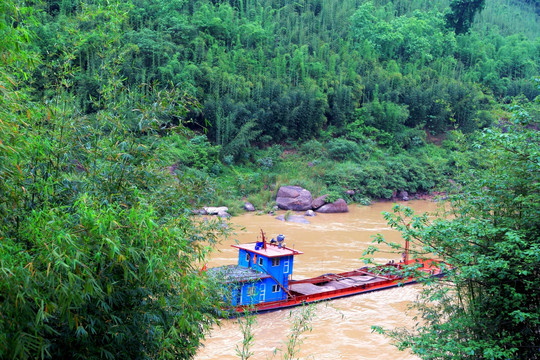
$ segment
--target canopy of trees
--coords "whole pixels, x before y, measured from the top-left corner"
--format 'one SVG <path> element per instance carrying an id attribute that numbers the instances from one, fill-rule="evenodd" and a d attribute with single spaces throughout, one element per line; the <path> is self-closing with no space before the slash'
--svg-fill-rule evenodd
<path id="1" fill-rule="evenodd" d="M 412 1 L 307 0 L 288 2 L 275 0 L 179 1 L 140 0 L 116 3 L 46 0 L 43 4 L 35 30 L 39 40 L 35 44 L 45 62 L 36 70 L 34 86 L 43 96 L 47 96 L 47 79 L 58 78 L 66 66 L 77 70 L 69 79 L 68 92 L 77 98 L 81 113 L 90 114 L 101 109 L 99 84 L 110 80 L 103 70 L 117 58 L 115 81 L 109 85 L 132 87 L 139 84 L 146 89 L 180 88 L 199 101 L 203 106 L 187 114 L 194 129 L 205 127 L 212 142 L 223 146 L 223 152 L 237 157 L 250 144 L 265 144 L 317 137 L 322 129 L 330 128 L 335 135 L 343 135 L 359 110 L 365 124 L 390 134 L 401 133 L 407 128 L 423 128 L 435 134 L 454 129 L 470 132 L 489 125 L 493 119 L 488 115 L 494 100 L 504 101 L 522 93 L 531 100 L 539 93 L 529 80 L 539 69 L 538 19 L 530 12 L 534 5 L 523 2 L 506 13 L 497 10 L 502 6 L 509 7 L 504 0 L 492 1 L 480 12 L 483 2 L 455 1 L 416 2 Z M 160 115 L 162 121 L 178 123 L 179 119 L 174 113 Z M 505 17 L 521 17 L 519 23 Z M 531 36 L 515 36 L 519 31 Z M 502 26 L 487 25 L 498 21 Z"/>
<path id="2" fill-rule="evenodd" d="M 445 216 L 432 221 L 428 215 L 417 216 L 409 209 L 396 209 L 396 214 L 386 214 L 388 222 L 414 243 L 417 256 L 436 255 L 449 263 L 444 283 L 430 281 L 422 301 L 416 305 L 422 320 L 415 329 L 389 332 L 401 349 L 409 348 L 423 359 L 538 359 L 540 346 L 540 203 L 539 192 L 540 177 L 538 121 L 531 115 L 539 111 L 540 97 L 536 103 L 526 107 L 514 106 L 512 118 L 485 132 L 478 141 L 479 164 L 463 175 L 453 194 Z"/>
<path id="3" fill-rule="evenodd" d="M 163 130 L 158 119 L 163 114 L 183 115 L 191 104 L 172 90 L 162 92 L 148 87 L 142 92 L 131 92 L 123 86 L 119 73 L 123 62 L 121 48 L 117 48 L 120 30 L 127 17 L 117 5 L 94 7 L 90 13 L 83 3 L 75 18 L 66 21 L 64 30 L 56 32 L 62 48 L 49 63 L 41 57 L 29 29 L 38 25 L 36 13 L 30 7 L 18 7 L 16 1 L 3 1 L 0 7 L 0 223 L 0 359 L 112 359 L 189 358 L 194 355 L 205 333 L 215 320 L 219 304 L 204 276 L 199 276 L 196 263 L 205 259 L 208 247 L 224 230 L 211 223 L 194 224 L 189 211 L 199 197 L 200 180 L 185 176 L 181 181 L 167 172 L 155 144 Z M 77 82 L 86 77 L 95 84 L 82 108 L 77 107 Z M 90 76 L 78 68 L 79 54 L 93 58 L 98 69 Z M 81 39 L 82 34 L 69 30 L 75 24 L 89 27 L 91 38 Z M 36 88 L 31 86 L 32 79 L 39 79 L 41 95 L 36 96 Z"/>

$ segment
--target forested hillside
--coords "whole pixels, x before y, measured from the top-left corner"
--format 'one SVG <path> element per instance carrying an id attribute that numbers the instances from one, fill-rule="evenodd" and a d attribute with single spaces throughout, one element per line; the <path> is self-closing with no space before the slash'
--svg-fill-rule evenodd
<path id="1" fill-rule="evenodd" d="M 155 128 L 195 131 L 188 135 L 169 136 L 167 131 L 160 131 L 160 141 L 148 143 L 171 168 L 205 181 L 207 188 L 219 190 L 213 201 L 230 204 L 231 199 L 258 193 L 262 187 L 294 182 L 312 187 L 315 192 L 331 191 L 345 198 L 344 189 L 356 189 L 358 195 L 348 200 L 391 197 L 396 191 L 430 191 L 459 169 L 454 156 L 447 152 L 464 148 L 453 141 L 506 117 L 502 105 L 517 101 L 530 101 L 539 93 L 531 79 L 538 74 L 540 57 L 538 8 L 535 2 L 511 0 L 475 1 L 470 9 L 462 1 L 310 0 L 291 2 L 274 0 L 188 1 L 135 0 L 124 2 L 49 0 L 29 7 L 35 21 L 8 18 L 9 24 L 27 29 L 33 38 L 29 46 L 37 62 L 22 82 L 31 88 L 32 97 L 53 105 L 61 93 L 74 115 L 92 120 L 104 113 L 121 118 L 123 124 L 139 135 L 153 133 Z M 298 166 L 282 166 L 282 151 L 288 148 L 303 155 L 303 162 L 315 165 L 299 176 L 293 173 Z M 262 207 L 270 202 L 270 194 L 259 194 L 256 200 Z M 236 171 L 229 166 L 234 164 L 256 165 Z M 443 144 L 443 148 L 423 148 L 431 143 Z"/>
<path id="2" fill-rule="evenodd" d="M 468 33 L 456 35 L 456 30 L 448 26 L 445 16 L 450 10 L 448 1 L 414 1 L 306 0 L 295 2 L 273 0 L 187 1 L 150 1 L 138 0 L 111 5 L 98 1 L 89 2 L 49 0 L 44 3 L 36 31 L 40 53 L 44 61 L 36 78 L 36 89 L 46 96 L 48 79 L 60 77 L 62 71 L 70 71 L 70 87 L 82 113 L 91 114 L 102 108 L 100 92 L 104 80 L 146 95 L 153 90 L 177 88 L 199 102 L 201 106 L 191 110 L 187 118 L 195 129 L 207 128 L 210 141 L 223 146 L 223 153 L 239 157 L 242 149 L 250 145 L 312 139 L 328 129 L 335 136 L 348 136 L 349 127 L 366 127 L 388 141 L 407 147 L 423 129 L 436 134 L 454 129 L 470 132 L 489 125 L 493 120 L 494 102 L 508 102 L 512 97 L 523 95 L 532 100 L 538 92 L 529 79 L 539 72 L 539 25 L 534 2 L 501 0 L 488 1 Z M 161 114 L 161 121 L 175 123 L 181 120 L 173 113 Z"/>

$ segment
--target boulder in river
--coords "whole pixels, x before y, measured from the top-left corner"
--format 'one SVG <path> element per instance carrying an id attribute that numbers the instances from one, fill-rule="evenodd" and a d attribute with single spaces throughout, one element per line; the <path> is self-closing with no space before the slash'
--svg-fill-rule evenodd
<path id="1" fill-rule="evenodd" d="M 307 210 L 304 215 L 304 216 L 308 216 L 311 217 L 316 216 L 315 212 L 312 210 Z"/>
<path id="2" fill-rule="evenodd" d="M 401 192 L 400 190 L 397 196 L 399 200 L 408 201 L 409 199 L 409 195 L 407 191 L 403 190 L 401 190 Z"/>
<path id="3" fill-rule="evenodd" d="M 277 206 L 281 209 L 285 210 L 302 211 L 308 210 L 312 208 L 312 196 L 309 191 L 298 186 L 282 186 L 278 191 L 276 200 Z"/>
<path id="4" fill-rule="evenodd" d="M 343 213 L 348 212 L 348 208 L 347 204 L 345 200 L 340 198 L 341 199 L 339 199 L 332 203 L 328 203 L 322 206 L 316 210 L 317 212 L 324 213 Z"/>
<path id="5" fill-rule="evenodd" d="M 312 201 L 312 207 L 313 209 L 317 209 L 324 205 L 326 203 L 325 199 L 327 198 L 328 194 L 326 194 L 317 198 Z"/>
<path id="6" fill-rule="evenodd" d="M 217 213 L 217 217 L 218 216 L 221 218 L 228 218 L 232 216 L 227 212 L 225 211 L 221 211 Z"/>

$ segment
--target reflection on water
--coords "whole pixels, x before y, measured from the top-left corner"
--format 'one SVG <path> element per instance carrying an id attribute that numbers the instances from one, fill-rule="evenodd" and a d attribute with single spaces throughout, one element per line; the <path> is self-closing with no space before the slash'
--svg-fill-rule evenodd
<path id="1" fill-rule="evenodd" d="M 399 234 L 389 228 L 381 215 L 382 211 L 391 211 L 393 203 L 379 203 L 369 206 L 349 206 L 349 214 L 318 214 L 309 220 L 310 224 L 283 223 L 268 215 L 247 214 L 231 219 L 239 230 L 234 237 L 218 246 L 209 263 L 208 267 L 237 263 L 237 249 L 230 247 L 236 240 L 241 243 L 257 241 L 261 228 L 269 239 L 281 234 L 285 235 L 286 245 L 305 252 L 295 258 L 293 279 L 301 279 L 322 274 L 348 271 L 365 265 L 361 258 L 364 250 L 370 245 L 375 234 L 380 233 L 391 241 L 402 242 Z M 300 354 L 300 359 L 378 359 L 389 357 L 396 359 L 417 359 L 408 353 L 398 351 L 385 337 L 371 332 L 371 326 L 396 327 L 409 324 L 412 320 L 404 315 L 408 304 L 415 299 L 418 291 L 417 285 L 349 297 L 317 304 L 311 332 L 304 334 Z M 288 316 L 300 309 L 277 311 L 258 315 L 255 330 L 254 354 L 253 359 L 282 359 L 280 353 L 272 355 L 276 348 L 284 348 L 291 321 Z M 214 328 L 195 359 L 199 360 L 222 359 L 237 359 L 235 348 L 243 339 L 236 320 L 226 320 Z M 419 212 L 434 212 L 438 205 L 430 201 L 411 201 L 406 204 Z M 392 259 L 399 261 L 400 255 L 387 252 L 379 252 L 374 257 L 374 261 L 382 263 Z"/>

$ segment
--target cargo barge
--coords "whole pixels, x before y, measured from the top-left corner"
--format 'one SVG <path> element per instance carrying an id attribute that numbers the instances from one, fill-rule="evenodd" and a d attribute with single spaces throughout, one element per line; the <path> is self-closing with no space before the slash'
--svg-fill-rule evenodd
<path id="1" fill-rule="evenodd" d="M 382 265 L 361 268 L 341 273 L 330 273 L 311 278 L 299 280 L 292 280 L 294 257 L 303 253 L 301 251 L 285 246 L 284 236 L 280 235 L 267 243 L 265 235 L 261 230 L 261 240 L 253 243 L 231 245 L 238 249 L 238 264 L 207 269 L 210 275 L 218 278 L 223 287 L 225 300 L 234 314 L 246 311 L 263 312 L 277 310 L 316 302 L 329 300 L 417 283 L 420 277 L 442 277 L 444 265 L 441 261 L 433 259 L 408 259 L 408 242 L 402 260 L 398 262 L 392 261 Z M 406 267 L 414 267 L 415 271 L 406 273 L 402 270 Z"/>

